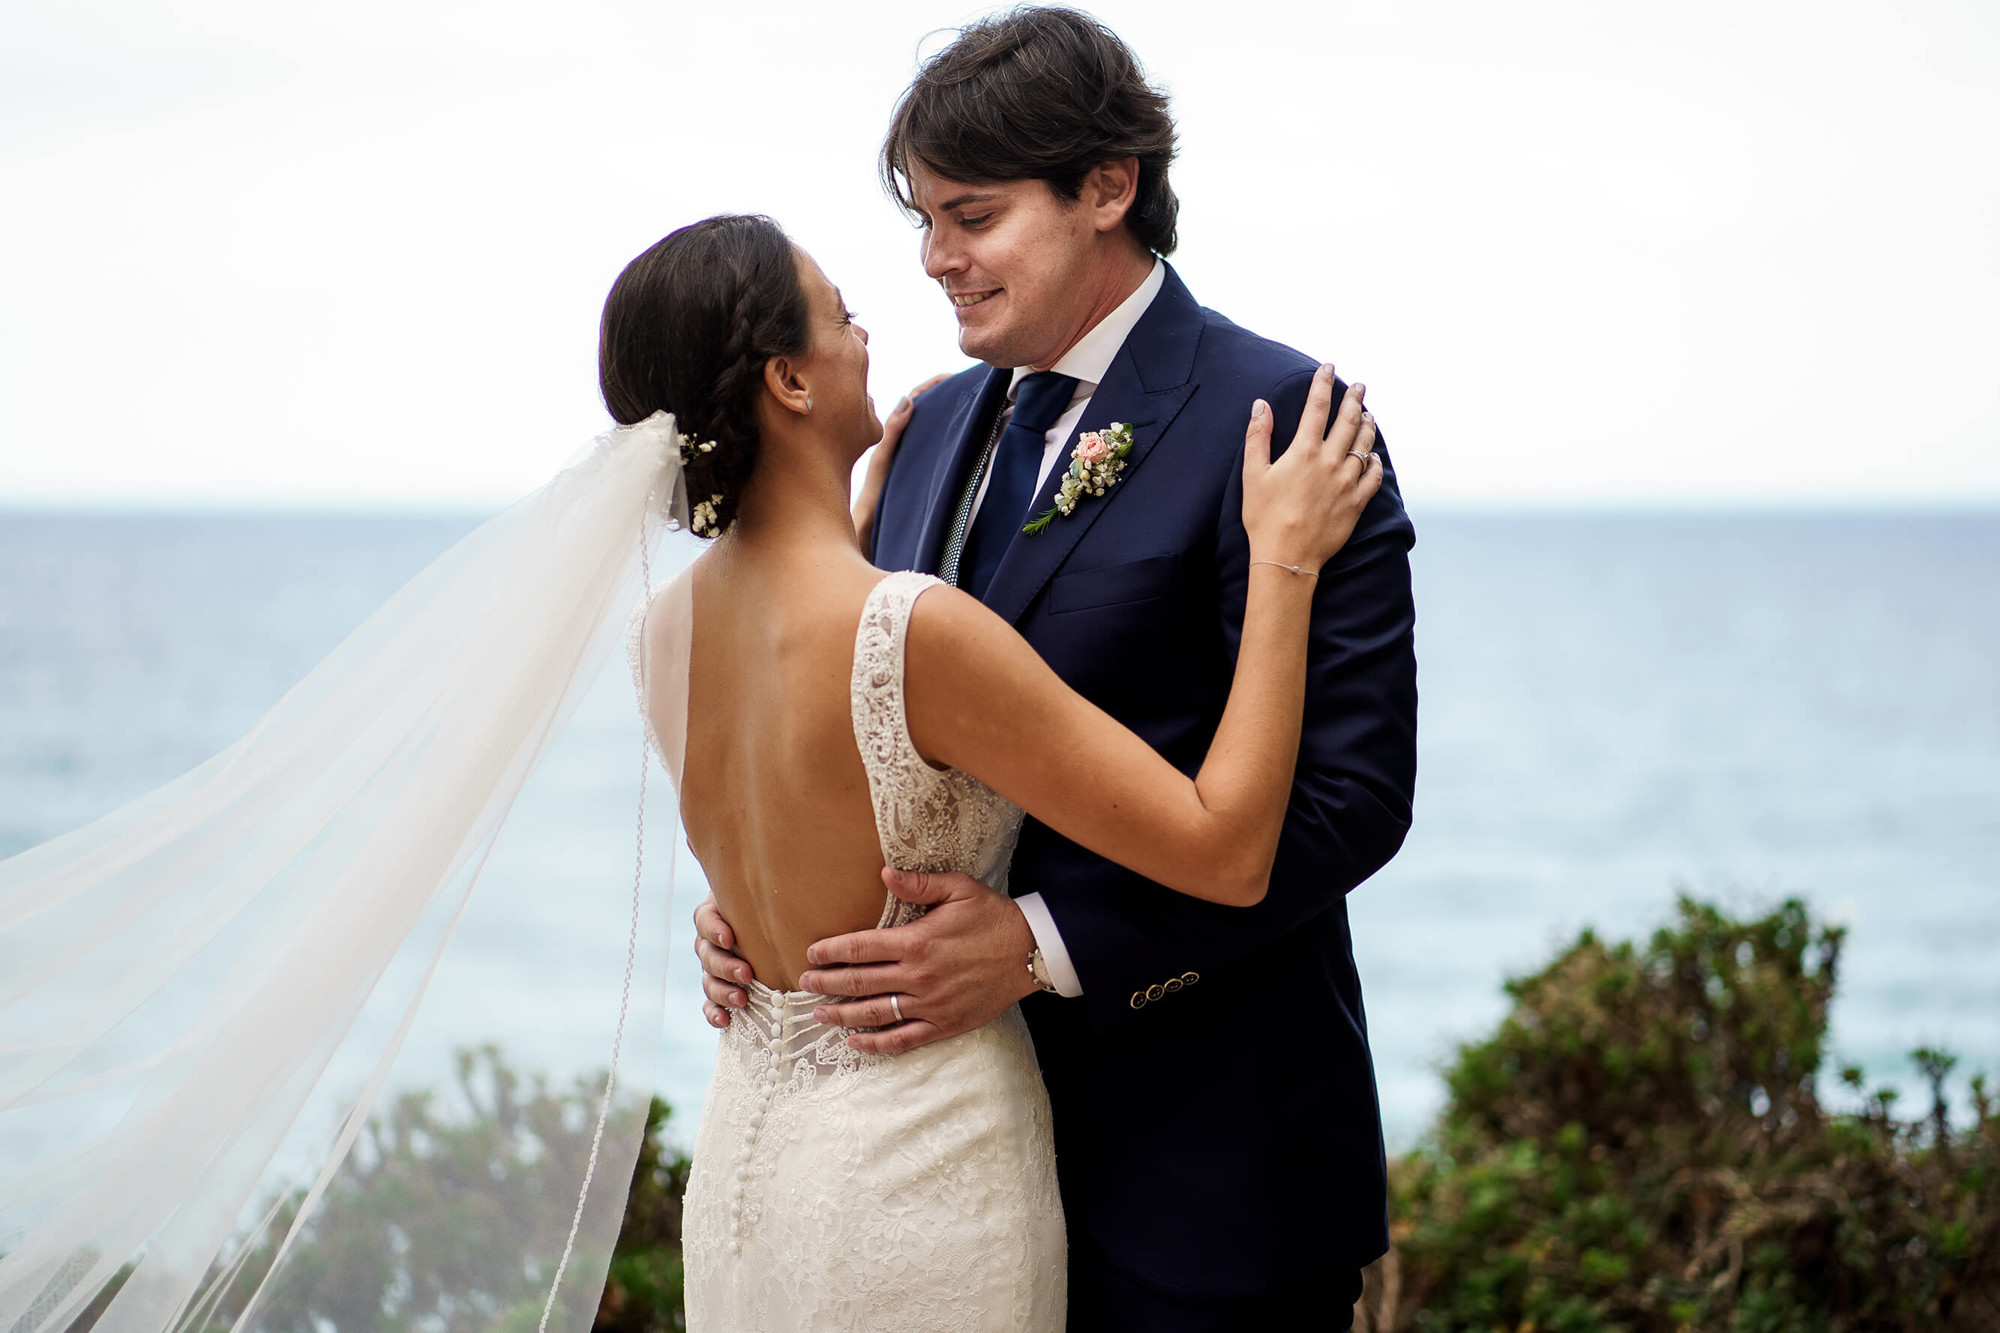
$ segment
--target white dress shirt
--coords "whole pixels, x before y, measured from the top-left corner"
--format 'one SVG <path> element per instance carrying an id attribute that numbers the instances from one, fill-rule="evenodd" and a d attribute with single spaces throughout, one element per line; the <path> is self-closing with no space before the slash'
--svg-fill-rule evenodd
<path id="1" fill-rule="evenodd" d="M 1123 344 L 1163 286 L 1166 273 L 1164 262 L 1156 258 L 1153 268 L 1137 289 L 1066 352 L 1049 370 L 1078 380 L 1069 406 L 1047 433 L 1035 491 L 1038 496 L 1062 454 L 1062 449 Z M 1083 994 L 1083 987 L 1051 914 L 1040 894 L 1031 892 L 1015 898 L 1042 953 L 1051 980 L 1061 995 L 1074 998 Z M 990 467 L 982 480 L 967 520 L 968 529 L 983 503 L 991 476 Z M 1009 388 L 1009 412 L 1015 387 L 1032 368 L 1016 367 Z"/>

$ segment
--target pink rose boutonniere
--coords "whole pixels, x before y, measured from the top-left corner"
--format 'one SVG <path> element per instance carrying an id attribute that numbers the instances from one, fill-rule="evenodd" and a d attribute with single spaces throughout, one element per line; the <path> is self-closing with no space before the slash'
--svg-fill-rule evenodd
<path id="1" fill-rule="evenodd" d="M 1086 496 L 1104 496 L 1126 466 L 1125 459 L 1133 446 L 1133 429 L 1128 423 L 1113 423 L 1101 431 L 1085 432 L 1078 440 L 1052 507 L 1024 526 L 1022 530 L 1026 535 L 1037 535 L 1047 529 L 1057 517 L 1068 517 Z"/>

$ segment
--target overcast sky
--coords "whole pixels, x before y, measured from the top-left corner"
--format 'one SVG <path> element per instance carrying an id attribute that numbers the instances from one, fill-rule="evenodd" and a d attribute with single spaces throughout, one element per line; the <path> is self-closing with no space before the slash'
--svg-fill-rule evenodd
<path id="1" fill-rule="evenodd" d="M 919 269 L 916 235 L 878 190 L 873 161 L 888 112 L 931 34 L 983 11 L 946 0 L 865 4 L 186 0 L 8 0 L 0 9 L 0 503 L 494 503 L 536 485 L 606 421 L 593 380 L 595 324 L 605 289 L 626 260 L 675 226 L 723 209 L 770 212 L 818 257 L 874 334 L 874 393 L 884 407 L 922 375 L 961 366 L 947 304 Z M 1092 8 L 1125 36 L 1173 97 L 1181 130 L 1182 274 L 1203 302 L 1365 379 L 1413 504 L 2000 501 L 2000 7 L 1993 4 L 1200 4 L 1105 0 Z"/>

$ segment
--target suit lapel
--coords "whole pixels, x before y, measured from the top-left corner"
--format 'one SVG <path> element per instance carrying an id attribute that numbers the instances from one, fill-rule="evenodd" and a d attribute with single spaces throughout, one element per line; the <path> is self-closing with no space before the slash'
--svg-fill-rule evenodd
<path id="1" fill-rule="evenodd" d="M 930 493 L 929 502 L 921 526 L 912 569 L 928 573 L 937 571 L 954 513 L 960 500 L 963 483 L 985 441 L 986 431 L 981 428 L 991 421 L 1006 393 L 1012 371 L 990 367 L 981 389 L 966 398 L 945 428 L 950 441 L 944 452 L 943 464 Z"/>
<path id="2" fill-rule="evenodd" d="M 1120 421 L 1133 427 L 1134 444 L 1117 483 L 1103 497 L 1086 497 L 1071 515 L 1057 517 L 1040 535 L 1017 534 L 997 567 L 984 599 L 988 608 L 1015 624 L 1094 523 L 1117 501 L 1198 386 L 1192 379 L 1193 360 L 1202 325 L 1201 309 L 1169 266 L 1165 284 L 1116 356 L 1037 495 L 1028 517 L 1037 516 L 1052 506 L 1078 436 Z"/>

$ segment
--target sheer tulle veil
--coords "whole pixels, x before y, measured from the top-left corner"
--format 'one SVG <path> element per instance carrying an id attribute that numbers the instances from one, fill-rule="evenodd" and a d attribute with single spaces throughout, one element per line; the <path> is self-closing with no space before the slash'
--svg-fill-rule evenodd
<path id="1" fill-rule="evenodd" d="M 604 1000 L 572 1035 L 595 1077 L 553 1102 L 487 1068 L 485 1138 L 465 1129 L 446 1143 L 421 1103 L 397 1103 L 396 1062 L 414 1025 L 438 1021 L 438 976 L 508 810 L 642 604 L 661 531 L 686 527 L 687 504 L 673 417 L 662 414 L 604 434 L 548 484 L 460 540 L 377 610 L 236 744 L 186 775 L 87 826 L 0 863 L 0 1331 L 30 1333 L 84 1325 L 125 1333 L 188 1328 L 588 1328 L 595 1313 L 644 1127 L 661 1011 L 675 828 L 671 800 L 658 803 L 630 881 L 602 885 Z M 369 1253 L 356 1257 L 357 1229 L 333 1221 L 371 1199 L 384 1210 Z M 421 1215 L 463 1218 L 469 1242 L 412 1234 Z M 391 1106 L 415 1106 L 387 1131 L 372 1129 Z M 337 1301 L 365 1288 L 367 1303 L 342 1316 Z"/>

